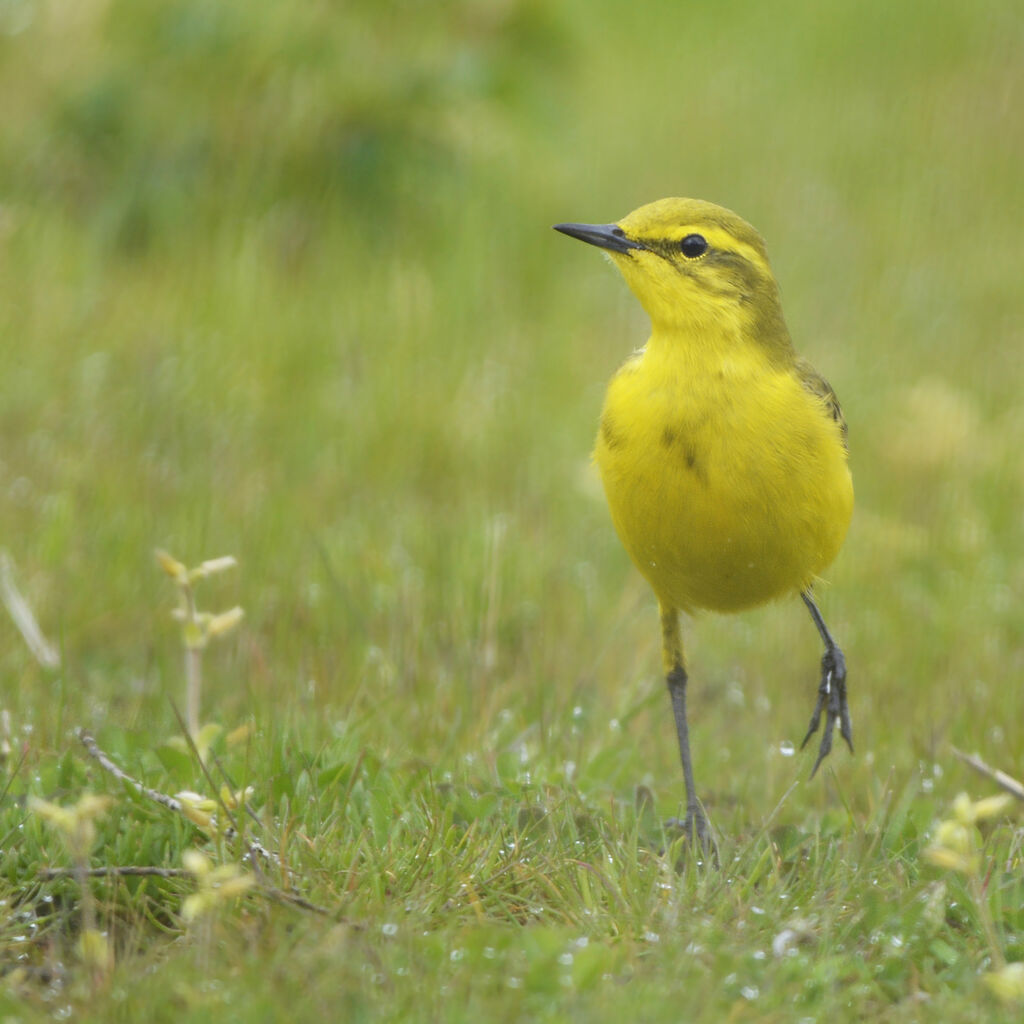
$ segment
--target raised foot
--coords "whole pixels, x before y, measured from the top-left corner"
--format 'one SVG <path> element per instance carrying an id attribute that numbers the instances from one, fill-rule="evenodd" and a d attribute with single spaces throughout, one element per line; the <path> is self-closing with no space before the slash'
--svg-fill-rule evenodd
<path id="1" fill-rule="evenodd" d="M 813 778 L 824 758 L 831 752 L 834 728 L 837 722 L 842 737 L 853 753 L 852 728 L 847 699 L 845 658 L 838 646 L 829 646 L 821 660 L 821 677 L 816 704 L 810 720 L 808 731 L 801 745 L 802 750 L 812 735 L 818 730 L 823 709 L 826 714 L 826 720 L 819 747 L 818 755 L 811 773 Z"/>

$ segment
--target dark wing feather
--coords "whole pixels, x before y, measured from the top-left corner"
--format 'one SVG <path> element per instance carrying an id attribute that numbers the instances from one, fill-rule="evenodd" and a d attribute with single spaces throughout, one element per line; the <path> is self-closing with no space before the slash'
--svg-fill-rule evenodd
<path id="1" fill-rule="evenodd" d="M 796 369 L 800 382 L 807 391 L 822 399 L 833 418 L 839 425 L 844 446 L 848 449 L 847 438 L 847 427 L 838 398 L 830 385 L 813 367 L 809 362 L 803 359 L 798 359 L 796 363 Z"/>

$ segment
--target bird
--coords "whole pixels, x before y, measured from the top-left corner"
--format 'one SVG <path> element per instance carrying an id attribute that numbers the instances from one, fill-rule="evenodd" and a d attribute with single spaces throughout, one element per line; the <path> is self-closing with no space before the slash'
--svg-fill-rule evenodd
<path id="1" fill-rule="evenodd" d="M 824 725 L 811 777 L 831 750 L 835 725 L 853 752 L 845 657 L 814 600 L 813 586 L 840 551 L 851 520 L 854 500 L 845 419 L 831 385 L 793 347 L 763 237 L 735 212 L 701 199 L 665 198 L 640 207 L 616 223 L 560 223 L 554 230 L 603 249 L 651 320 L 651 336 L 613 375 L 606 391 L 594 453 L 614 527 L 633 563 L 650 585 L 659 604 L 663 666 L 675 722 L 686 795 L 686 818 L 669 821 L 693 842 L 712 843 L 708 819 L 695 787 L 687 715 L 687 674 L 680 617 L 701 610 L 732 614 L 790 596 L 800 595 L 824 645 L 816 700 L 802 747 Z"/>

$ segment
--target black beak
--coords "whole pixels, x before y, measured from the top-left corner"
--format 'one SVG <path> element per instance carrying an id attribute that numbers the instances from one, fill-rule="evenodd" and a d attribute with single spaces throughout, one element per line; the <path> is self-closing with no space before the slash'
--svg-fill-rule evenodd
<path id="1" fill-rule="evenodd" d="M 554 225 L 554 229 L 565 234 L 601 248 L 617 252 L 625 252 L 636 249 L 645 249 L 645 246 L 628 238 L 620 227 L 615 224 L 590 224 L 564 223 Z"/>

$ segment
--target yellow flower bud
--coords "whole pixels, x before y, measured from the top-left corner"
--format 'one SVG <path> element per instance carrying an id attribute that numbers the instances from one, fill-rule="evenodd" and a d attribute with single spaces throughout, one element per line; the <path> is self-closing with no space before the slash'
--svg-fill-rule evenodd
<path id="1" fill-rule="evenodd" d="M 187 569 L 182 563 L 165 551 L 158 549 L 155 552 L 155 556 L 160 567 L 167 575 L 179 582 L 184 581 L 187 576 Z"/>
<path id="2" fill-rule="evenodd" d="M 999 970 L 984 974 L 985 982 L 997 997 L 1005 1003 L 1013 1003 L 1024 1002 L 1024 962 L 1015 962 L 1006 965 Z"/>
<path id="3" fill-rule="evenodd" d="M 212 637 L 222 635 L 228 632 L 241 622 L 244 616 L 244 610 L 239 606 L 235 606 L 229 610 L 218 614 L 211 617 L 207 625 L 207 636 Z"/>

